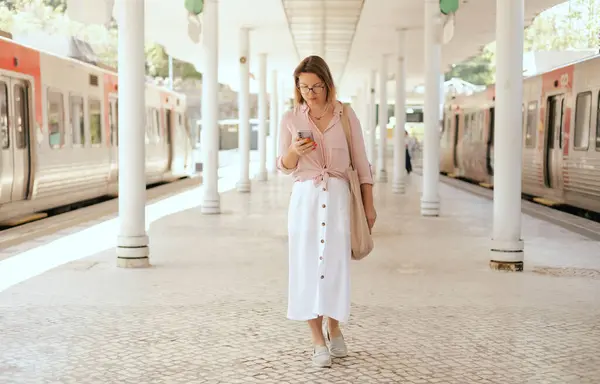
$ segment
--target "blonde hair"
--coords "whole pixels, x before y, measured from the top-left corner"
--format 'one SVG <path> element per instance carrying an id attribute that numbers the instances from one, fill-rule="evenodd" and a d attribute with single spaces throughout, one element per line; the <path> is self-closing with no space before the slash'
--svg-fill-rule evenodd
<path id="1" fill-rule="evenodd" d="M 299 77 L 301 73 L 310 73 L 314 74 L 325 84 L 326 94 L 326 103 L 333 103 L 336 99 L 336 90 L 330 70 L 326 62 L 320 56 L 308 56 L 297 66 L 294 72 L 295 89 L 294 100 L 296 105 L 301 105 L 305 102 L 299 89 Z"/>

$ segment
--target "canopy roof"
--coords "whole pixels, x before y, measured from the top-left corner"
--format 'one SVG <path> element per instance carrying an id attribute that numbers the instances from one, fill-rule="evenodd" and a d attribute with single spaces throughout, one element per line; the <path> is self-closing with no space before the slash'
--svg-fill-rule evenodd
<path id="1" fill-rule="evenodd" d="M 255 75 L 258 71 L 258 53 L 268 53 L 268 69 L 278 69 L 281 78 L 290 80 L 286 91 L 292 91 L 291 73 L 300 60 L 311 54 L 321 54 L 330 65 L 336 79 L 340 96 L 344 98 L 354 95 L 365 85 L 371 70 L 378 69 L 383 55 L 390 54 L 389 79 L 393 79 L 393 60 L 397 45 L 397 29 L 407 29 L 407 90 L 422 83 L 424 64 L 423 34 L 424 18 L 424 0 L 219 0 L 219 82 L 227 84 L 237 91 L 239 83 L 239 50 L 240 28 L 247 27 L 252 29 L 250 36 L 250 69 Z M 495 40 L 495 18 L 496 0 L 461 0 L 458 12 L 446 21 L 448 25 L 446 38 L 453 37 L 443 46 L 442 67 L 445 72 L 451 66 L 479 53 L 485 45 Z M 173 57 L 194 64 L 199 71 L 203 72 L 204 55 L 201 41 L 191 39 L 189 31 L 195 28 L 182 1 L 164 0 L 146 0 L 146 35 L 149 40 L 162 44 Z M 537 14 L 563 1 L 560 0 L 525 0 L 525 22 L 528 26 Z M 94 7 L 101 9 L 114 0 L 95 0 Z M 72 4 L 85 1 L 87 15 L 91 15 L 90 2 L 83 0 L 68 0 Z M 258 84 L 256 80 L 251 80 L 251 92 L 257 92 Z"/>

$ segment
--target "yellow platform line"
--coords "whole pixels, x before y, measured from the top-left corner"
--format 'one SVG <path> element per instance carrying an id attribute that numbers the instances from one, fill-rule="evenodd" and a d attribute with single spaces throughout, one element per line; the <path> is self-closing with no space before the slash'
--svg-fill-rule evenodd
<path id="1" fill-rule="evenodd" d="M 456 178 L 456 175 L 454 173 L 450 173 L 446 175 L 448 176 L 446 177 L 452 178 Z"/>
<path id="2" fill-rule="evenodd" d="M 35 213 L 30 215 L 29 215 L 0 222 L 1 227 L 2 226 L 6 226 L 10 227 L 24 224 L 30 222 L 42 219 L 48 216 L 48 214 L 46 213 Z"/>
<path id="3" fill-rule="evenodd" d="M 544 198 L 539 197 L 535 197 L 534 196 L 533 201 L 543 205 L 550 206 L 550 207 L 555 206 L 560 204 L 560 203 Z"/>
<path id="4" fill-rule="evenodd" d="M 480 186 L 488 189 L 492 189 L 493 185 L 489 183 L 486 183 L 483 182 L 479 183 Z"/>

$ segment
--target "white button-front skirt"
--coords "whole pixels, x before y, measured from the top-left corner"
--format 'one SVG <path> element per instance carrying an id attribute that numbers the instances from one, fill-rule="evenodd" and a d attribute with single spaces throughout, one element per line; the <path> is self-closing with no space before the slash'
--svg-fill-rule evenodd
<path id="1" fill-rule="evenodd" d="M 288 213 L 289 255 L 289 271 L 288 318 L 294 320 L 310 320 L 322 315 L 345 323 L 348 319 L 350 310 L 350 272 L 351 248 L 349 204 L 350 194 L 348 183 L 342 179 L 329 177 L 327 183 L 316 186 L 312 180 L 294 183 Z"/>

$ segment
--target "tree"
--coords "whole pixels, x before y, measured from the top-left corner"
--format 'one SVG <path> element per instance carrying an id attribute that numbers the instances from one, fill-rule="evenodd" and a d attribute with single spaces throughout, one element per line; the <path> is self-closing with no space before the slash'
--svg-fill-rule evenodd
<path id="1" fill-rule="evenodd" d="M 168 56 L 162 46 L 155 44 L 153 44 L 146 47 L 146 55 L 148 66 L 148 74 L 155 77 L 161 77 L 165 78 L 169 76 L 168 60 Z M 195 67 L 191 64 L 174 59 L 173 60 L 173 69 L 174 77 L 201 79 L 202 75 L 196 71 Z"/>
<path id="2" fill-rule="evenodd" d="M 488 85 L 494 83 L 494 68 L 493 53 L 494 52 L 487 48 L 481 54 L 454 66 L 450 71 L 445 74 L 445 80 L 449 80 L 452 78 L 458 78 L 476 85 Z"/>
<path id="3" fill-rule="evenodd" d="M 524 51 L 561 51 L 566 50 L 600 48 L 600 0 L 570 0 L 545 11 L 538 15 L 530 26 L 524 31 Z M 457 77 L 469 82 L 480 85 L 486 85 L 494 83 L 495 43 L 491 43 L 484 50 L 482 54 L 467 60 L 457 65 L 449 72 L 445 76 L 447 80 L 453 77 Z"/>
<path id="4" fill-rule="evenodd" d="M 547 51 L 598 48 L 600 41 L 598 35 L 600 31 L 600 0 L 571 0 L 565 3 L 558 5 L 538 15 L 532 24 L 525 32 L 524 47 L 526 51 Z"/>
<path id="5" fill-rule="evenodd" d="M 72 36 L 87 42 L 90 44 L 101 61 L 110 67 L 117 68 L 118 60 L 118 28 L 114 20 L 107 25 L 86 25 L 69 19 L 65 13 L 67 5 L 67 0 L 0 0 L 0 29 L 14 33 L 24 33 L 35 30 L 40 30 L 52 35 Z M 145 48 L 148 74 L 157 77 L 168 77 L 168 57 L 163 48 L 156 44 L 147 44 Z M 180 77 L 201 79 L 201 74 L 197 72 L 192 64 L 174 60 L 174 75 Z"/>

